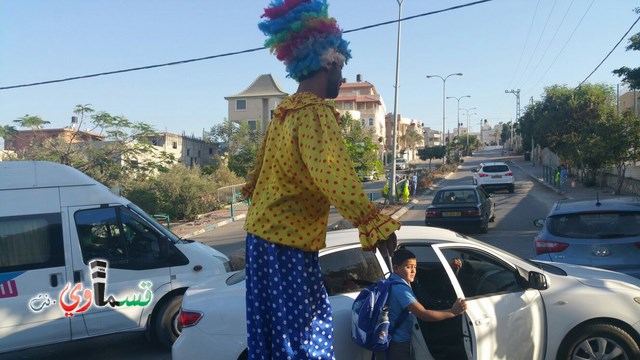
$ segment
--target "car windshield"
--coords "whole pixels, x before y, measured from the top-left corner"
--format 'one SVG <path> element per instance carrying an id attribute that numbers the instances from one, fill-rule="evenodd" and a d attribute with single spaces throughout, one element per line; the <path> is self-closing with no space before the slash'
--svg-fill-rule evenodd
<path id="1" fill-rule="evenodd" d="M 471 189 L 465 189 L 463 190 L 443 190 L 438 192 L 434 198 L 433 204 L 462 203 L 477 203 L 476 195 L 475 191 Z"/>
<path id="2" fill-rule="evenodd" d="M 509 171 L 509 167 L 506 165 L 487 165 L 489 166 L 484 166 L 482 169 L 483 172 L 488 173 L 508 172 Z"/>
<path id="3" fill-rule="evenodd" d="M 547 229 L 552 235 L 570 238 L 593 239 L 601 239 L 627 237 L 640 236 L 640 212 L 589 212 L 587 213 L 581 213 L 552 216 L 547 220 Z"/>

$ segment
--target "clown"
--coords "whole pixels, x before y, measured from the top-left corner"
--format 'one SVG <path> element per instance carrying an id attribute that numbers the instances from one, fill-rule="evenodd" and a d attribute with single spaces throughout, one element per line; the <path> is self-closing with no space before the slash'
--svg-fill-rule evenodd
<path id="1" fill-rule="evenodd" d="M 266 44 L 285 65 L 288 75 L 299 83 L 296 93 L 284 99 L 275 111 L 257 155 L 255 167 L 243 189 L 243 196 L 252 199 L 245 224 L 246 235 L 246 289 L 248 348 L 248 359 L 333 359 L 333 319 L 318 260 L 318 251 L 324 247 L 331 204 L 359 230 L 359 238 L 364 251 L 379 249 L 384 256 L 392 253 L 396 245 L 395 231 L 400 228 L 399 222 L 383 214 L 367 198 L 359 181 L 342 140 L 338 112 L 326 99 L 337 98 L 342 80 L 342 68 L 352 56 L 335 19 L 328 17 L 328 6 L 326 0 L 275 0 L 265 11 L 259 27 L 268 37 Z"/>

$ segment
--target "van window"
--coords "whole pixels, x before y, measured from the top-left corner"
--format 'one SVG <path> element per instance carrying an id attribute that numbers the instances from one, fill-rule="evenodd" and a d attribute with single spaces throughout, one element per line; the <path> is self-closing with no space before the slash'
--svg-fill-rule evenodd
<path id="1" fill-rule="evenodd" d="M 77 211 L 74 216 L 84 262 L 88 265 L 91 260 L 98 258 L 108 260 L 110 268 L 131 269 L 135 270 L 176 266 L 187 264 L 188 260 L 175 247 L 167 238 L 143 221 L 135 214 L 124 207 L 120 206 Z"/>
<path id="2" fill-rule="evenodd" d="M 0 218 L 0 273 L 64 266 L 64 250 L 61 217 L 60 213 L 5 217 Z"/>

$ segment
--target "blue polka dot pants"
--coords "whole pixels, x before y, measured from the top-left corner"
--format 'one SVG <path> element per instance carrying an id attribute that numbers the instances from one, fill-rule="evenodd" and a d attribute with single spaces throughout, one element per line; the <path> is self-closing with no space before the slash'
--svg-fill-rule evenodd
<path id="1" fill-rule="evenodd" d="M 296 359 L 334 359 L 333 348 L 333 321 L 327 293 L 322 281 L 322 276 L 318 260 L 318 252 L 306 252 L 286 246 L 270 243 L 249 233 L 246 242 L 246 290 L 248 346 L 248 360 Z"/>

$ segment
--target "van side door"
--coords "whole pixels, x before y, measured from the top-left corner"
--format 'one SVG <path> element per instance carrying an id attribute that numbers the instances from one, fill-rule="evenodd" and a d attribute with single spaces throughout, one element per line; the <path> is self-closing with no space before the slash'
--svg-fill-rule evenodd
<path id="1" fill-rule="evenodd" d="M 41 189 L 0 190 L 0 352 L 66 341 L 70 340 L 70 321 L 60 306 L 58 297 L 66 282 L 65 265 L 71 260 L 65 257 L 65 221 L 60 211 L 60 203 L 57 188 Z"/>
<path id="2" fill-rule="evenodd" d="M 125 206 L 119 205 L 105 205 L 97 207 L 69 207 L 69 215 L 72 220 L 73 258 L 74 281 L 91 290 L 93 295 L 93 305 L 82 314 L 90 336 L 129 330 L 136 330 L 145 327 L 147 318 L 160 298 L 171 290 L 170 268 L 172 264 L 171 254 L 167 254 L 168 240 Z"/>

